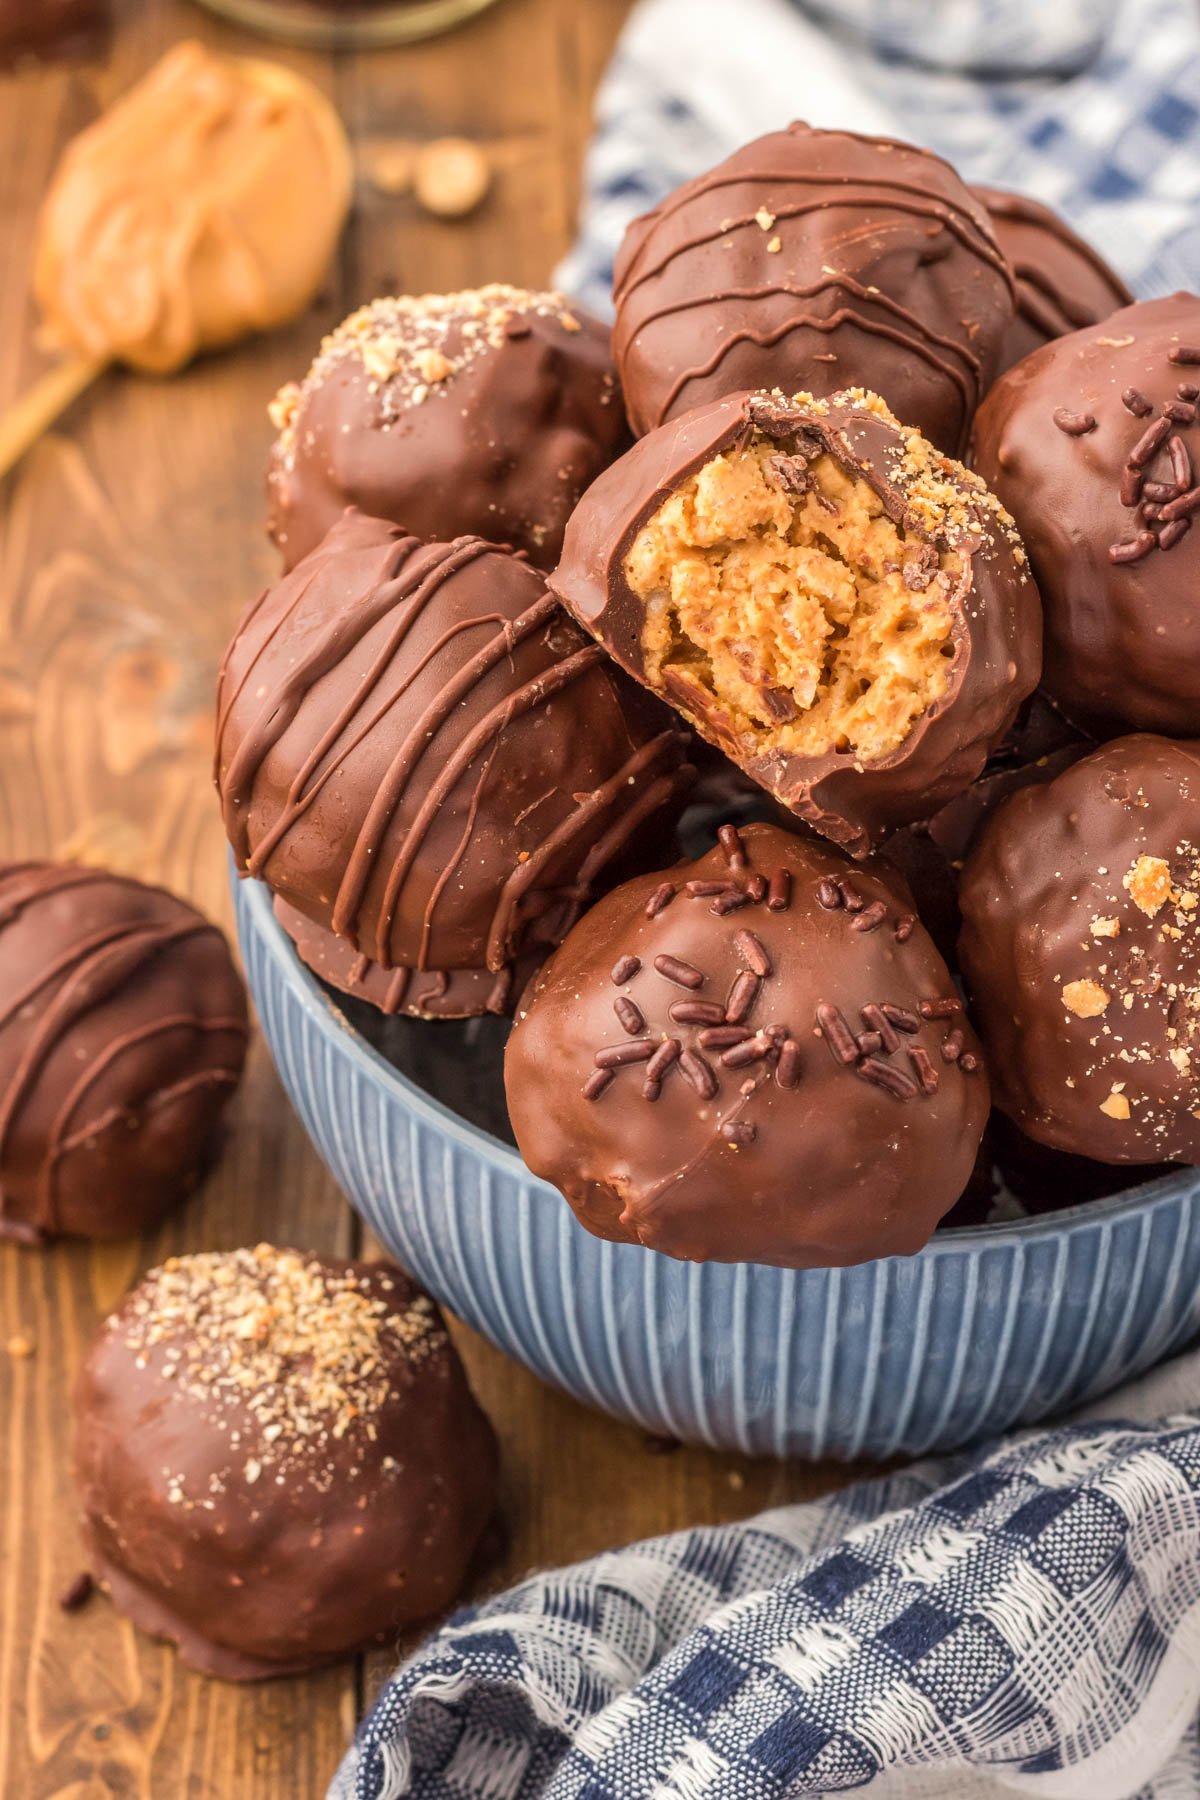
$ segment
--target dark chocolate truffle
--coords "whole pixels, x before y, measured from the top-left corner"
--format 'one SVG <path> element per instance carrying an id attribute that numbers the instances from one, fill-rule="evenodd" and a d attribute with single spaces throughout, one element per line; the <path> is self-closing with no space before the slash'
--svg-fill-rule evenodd
<path id="1" fill-rule="evenodd" d="M 1190 528 L 1200 504 L 1200 297 L 1181 294 L 1124 308 L 1100 324 L 1050 343 L 1008 372 L 991 391 L 976 420 L 976 468 L 1018 520 L 1046 611 L 1045 688 L 1071 717 L 1103 734 L 1128 727 L 1185 736 L 1200 732 L 1200 534 Z"/>
<path id="2" fill-rule="evenodd" d="M 539 567 L 554 567 L 567 518 L 583 490 L 628 439 L 606 332 L 595 321 L 572 314 L 559 295 L 493 286 L 458 294 L 378 299 L 351 316 L 325 342 L 305 381 L 284 387 L 271 409 L 279 434 L 267 467 L 271 533 L 289 570 L 317 545 L 348 504 L 401 525 L 420 539 L 443 540 L 474 533 L 525 551 Z"/>
<path id="3" fill-rule="evenodd" d="M 1076 762 L 1047 785 L 1030 786 L 1007 801 L 989 820 L 966 864 L 959 894 L 964 920 L 959 954 L 993 1077 L 997 1103 L 1029 1137 L 1052 1147 L 1108 1163 L 1200 1162 L 1200 747 L 1148 735 L 1117 739 Z"/>
<path id="4" fill-rule="evenodd" d="M 858 854 L 895 826 L 929 815 L 974 778 L 1039 677 L 1041 608 L 1012 522 L 978 479 L 894 419 L 878 397 L 853 390 L 827 401 L 762 393 L 727 396 L 649 434 L 598 479 L 574 513 L 552 589 L 625 668 L 674 704 L 698 731 L 816 828 Z"/>
<path id="5" fill-rule="evenodd" d="M 219 686 L 216 766 L 227 831 L 240 868 L 382 970 L 510 972 L 517 958 L 557 943 L 640 832 L 669 833 L 691 770 L 683 761 L 687 735 L 648 712 L 646 700 L 568 618 L 527 561 L 476 538 L 426 546 L 391 525 L 349 511 L 308 558 L 249 609 L 227 654 Z M 492 979 L 487 1007 L 508 1010 L 507 984 Z"/>
<path id="6" fill-rule="evenodd" d="M 997 372 L 1001 373 L 1044 344 L 1109 317 L 1114 311 L 1131 303 L 1134 296 L 1111 267 L 1051 209 L 1032 198 L 975 184 L 970 190 L 989 212 L 998 245 L 1008 260 L 1015 279 L 1017 310 L 1004 340 Z"/>
<path id="7" fill-rule="evenodd" d="M 1013 282 L 985 210 L 944 161 L 923 149 L 840 131 L 817 131 L 798 123 L 749 144 L 709 172 L 685 184 L 628 228 L 615 268 L 616 323 L 612 342 L 634 431 L 640 435 L 696 406 L 733 392 L 763 386 L 802 389 L 824 397 L 853 384 L 879 391 L 899 418 L 951 453 L 962 453 L 976 407 L 991 381 L 1014 308 Z"/>
<path id="8" fill-rule="evenodd" d="M 798 1267 L 844 1265 L 918 1250 L 968 1182 L 988 1113 L 988 1083 L 946 966 L 918 922 L 901 879 L 879 864 L 856 866 L 819 840 L 755 824 L 721 830 L 721 844 L 697 861 L 622 885 L 588 913 L 534 983 L 508 1044 L 504 1077 L 514 1134 L 529 1168 L 559 1188 L 590 1231 L 692 1260 L 747 1261 Z"/>
<path id="9" fill-rule="evenodd" d="M 77 1388 L 75 1456 L 92 1568 L 120 1611 L 143 1630 L 175 1642 L 187 1664 L 225 1679 L 250 1680 L 304 1670 L 338 1658 L 442 1610 L 455 1598 L 494 1506 L 497 1447 L 435 1306 L 401 1271 L 385 1264 L 352 1263 L 263 1245 L 250 1249 L 173 1258 L 146 1277 L 102 1328 L 83 1365 Z"/>
<path id="10" fill-rule="evenodd" d="M 211 1165 L 220 1118 L 240 1079 L 248 1033 L 245 993 L 222 933 L 185 903 L 160 889 L 102 871 L 72 864 L 24 863 L 0 867 L 0 1235 L 35 1242 L 62 1234 L 104 1239 L 141 1232 L 187 1196 Z"/>

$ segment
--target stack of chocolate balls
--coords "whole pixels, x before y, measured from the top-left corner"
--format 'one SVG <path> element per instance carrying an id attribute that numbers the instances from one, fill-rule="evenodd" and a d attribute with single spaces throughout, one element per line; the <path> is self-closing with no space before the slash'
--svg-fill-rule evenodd
<path id="1" fill-rule="evenodd" d="M 395 1014 L 512 1014 L 505 1075 L 511 1125 L 529 1168 L 558 1187 L 589 1230 L 682 1257 L 830 1266 L 919 1249 L 994 1156 L 1016 1190 L 1090 1197 L 1200 1149 L 1200 847 L 1192 837 L 1200 718 L 1200 300 L 1186 294 L 1137 304 L 1100 256 L 1038 202 L 965 184 L 939 157 L 901 143 L 794 125 L 750 144 L 631 224 L 616 264 L 612 339 L 554 295 L 504 288 L 374 301 L 327 339 L 309 373 L 279 395 L 268 488 L 285 575 L 244 617 L 222 673 L 216 774 L 239 867 L 266 882 L 301 958 L 330 984 Z M 714 830 L 696 845 L 697 795 Z"/>

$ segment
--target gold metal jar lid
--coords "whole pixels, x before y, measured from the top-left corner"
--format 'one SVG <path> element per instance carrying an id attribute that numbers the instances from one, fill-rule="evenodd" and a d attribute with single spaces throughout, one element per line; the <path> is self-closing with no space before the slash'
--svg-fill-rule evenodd
<path id="1" fill-rule="evenodd" d="M 453 28 L 493 6 L 497 0 L 358 0 L 268 0 L 197 0 L 211 12 L 255 32 L 288 43 L 329 49 L 361 49 L 413 42 Z"/>

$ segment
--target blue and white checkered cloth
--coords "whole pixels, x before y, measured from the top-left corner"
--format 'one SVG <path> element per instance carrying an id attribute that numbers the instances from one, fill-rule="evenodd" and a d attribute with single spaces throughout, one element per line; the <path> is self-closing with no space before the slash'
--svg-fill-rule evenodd
<path id="1" fill-rule="evenodd" d="M 680 1532 L 536 1578 L 456 1617 L 386 1685 L 331 1789 L 331 1800 L 767 1800 L 868 1789 L 879 1800 L 981 1800 L 1018 1791 L 1063 1800 L 1200 1800 L 1200 1417 L 1200 1351 L 1114 1403 L 1125 1423 L 1081 1423 L 1015 1441 L 977 1457 L 930 1464 L 737 1525 Z M 602 88 L 580 240 L 557 280 L 597 313 L 607 310 L 611 261 L 628 219 L 747 140 L 796 118 L 928 142 L 970 179 L 1032 192 L 1064 213 L 1144 295 L 1200 285 L 1200 0 L 641 0 Z"/>
<path id="2" fill-rule="evenodd" d="M 734 1525 L 675 1533 L 536 1578 L 456 1617 L 386 1685 L 331 1789 L 330 1800 L 778 1800 L 868 1788 L 875 1800 L 995 1800 L 1014 1791 L 1065 1800 L 1198 1800 L 1200 1783 L 1200 1418 L 1176 1410 L 1200 1397 L 1200 1352 L 1195 1352 L 1115 1398 L 1125 1422 L 1091 1420 L 1021 1438 L 984 1454 L 928 1464 Z"/>
<path id="3" fill-rule="evenodd" d="M 801 117 L 814 125 L 880 133 L 931 146 L 955 165 L 966 180 L 1029 192 L 1061 212 L 1143 296 L 1200 287 L 1200 5 L 1196 0 L 640 0 L 598 95 L 597 133 L 588 157 L 580 241 L 556 273 L 556 283 L 601 317 L 608 315 L 612 260 L 629 220 L 754 137 Z"/>

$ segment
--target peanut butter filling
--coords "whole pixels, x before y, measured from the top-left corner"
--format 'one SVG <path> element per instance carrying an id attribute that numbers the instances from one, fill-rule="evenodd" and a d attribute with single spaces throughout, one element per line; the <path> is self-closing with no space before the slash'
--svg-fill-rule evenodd
<path id="1" fill-rule="evenodd" d="M 646 608 L 642 642 L 647 680 L 685 705 L 689 688 L 700 707 L 716 710 L 747 752 L 817 756 L 838 750 L 870 763 L 902 746 L 917 721 L 946 691 L 954 653 L 951 596 L 962 569 L 958 556 L 905 533 L 887 516 L 876 492 L 826 453 L 806 461 L 764 437 L 709 461 L 661 506 L 636 537 L 625 563 L 626 580 Z"/>

